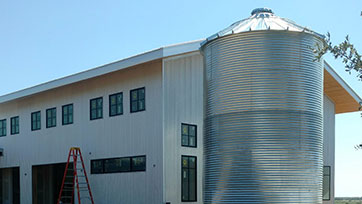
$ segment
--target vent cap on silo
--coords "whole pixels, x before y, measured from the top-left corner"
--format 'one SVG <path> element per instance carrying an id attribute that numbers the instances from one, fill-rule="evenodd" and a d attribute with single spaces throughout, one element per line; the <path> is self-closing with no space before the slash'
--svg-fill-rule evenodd
<path id="1" fill-rule="evenodd" d="M 218 38 L 229 35 L 234 34 L 245 32 L 259 31 L 264 30 L 280 30 L 296 32 L 304 32 L 312 34 L 324 40 L 325 36 L 309 29 L 303 26 L 297 24 L 293 21 L 288 19 L 277 16 L 274 13 L 270 8 L 257 8 L 251 11 L 251 17 L 236 22 L 231 25 L 230 26 L 211 36 L 201 43 L 201 47 L 207 43 Z"/>

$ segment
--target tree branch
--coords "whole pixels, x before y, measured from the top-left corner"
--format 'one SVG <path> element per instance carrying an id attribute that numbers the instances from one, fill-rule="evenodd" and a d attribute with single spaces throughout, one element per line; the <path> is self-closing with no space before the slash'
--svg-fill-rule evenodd
<path id="1" fill-rule="evenodd" d="M 357 76 L 361 81 L 362 79 L 362 60 L 361 56 L 358 52 L 354 46 L 350 41 L 349 36 L 347 35 L 344 41 L 338 45 L 333 45 L 330 39 L 330 33 L 328 32 L 322 47 L 318 45 L 314 52 L 316 55 L 316 59 L 319 60 L 321 59 L 323 55 L 329 52 L 336 58 L 334 59 L 340 58 L 343 60 L 342 61 L 345 65 L 345 71 L 351 73 L 352 70 L 355 70 L 357 72 Z"/>

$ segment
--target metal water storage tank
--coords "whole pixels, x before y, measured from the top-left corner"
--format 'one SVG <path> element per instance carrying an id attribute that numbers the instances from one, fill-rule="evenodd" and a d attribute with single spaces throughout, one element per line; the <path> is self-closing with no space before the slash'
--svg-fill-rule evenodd
<path id="1" fill-rule="evenodd" d="M 312 49 L 323 41 L 323 36 L 304 27 L 298 25 L 292 21 L 276 16 L 269 8 L 254 9 L 249 18 L 236 22 L 229 27 L 210 37 L 201 44 L 201 50 L 204 56 L 205 66 L 205 101 L 206 105 L 205 122 L 205 158 L 204 203 L 211 203 L 249 203 L 311 203 L 315 204 L 322 203 L 322 153 L 323 125 L 322 102 L 323 90 L 322 86 L 323 74 L 323 66 L 321 61 L 315 61 L 315 56 Z"/>

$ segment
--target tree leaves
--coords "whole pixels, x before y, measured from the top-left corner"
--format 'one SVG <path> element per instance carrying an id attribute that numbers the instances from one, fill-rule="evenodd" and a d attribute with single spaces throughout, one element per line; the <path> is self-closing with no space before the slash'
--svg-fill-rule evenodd
<path id="1" fill-rule="evenodd" d="M 348 35 L 346 36 L 344 41 L 341 43 L 337 45 L 333 45 L 330 39 L 330 33 L 328 32 L 326 36 L 324 43 L 323 41 L 323 46 L 317 45 L 317 48 L 313 51 L 316 55 L 316 59 L 319 60 L 321 59 L 323 55 L 329 52 L 336 58 L 334 59 L 340 58 L 343 60 L 342 61 L 345 65 L 345 71 L 349 72 L 350 74 L 352 70 L 353 70 L 357 72 L 357 76 L 361 81 L 362 79 L 362 60 L 361 56 L 358 52 L 354 46 L 350 41 L 350 39 Z"/>
<path id="2" fill-rule="evenodd" d="M 329 32 L 328 32 L 322 46 L 318 45 L 317 43 L 316 48 L 312 51 L 316 54 L 316 59 L 314 59 L 319 61 L 322 57 L 322 56 L 328 52 L 329 52 L 333 55 L 335 59 L 340 58 L 342 59 L 342 61 L 345 65 L 345 71 L 349 72 L 351 75 L 351 71 L 353 70 L 357 72 L 357 76 L 359 80 L 362 80 L 362 61 L 361 56 L 358 52 L 354 46 L 350 41 L 350 39 L 348 35 L 346 36 L 344 41 L 341 43 L 337 45 L 333 45 L 331 41 L 330 34 Z M 362 102 L 359 103 L 360 106 L 358 110 L 362 111 Z M 362 16 L 362 11 L 361 14 Z M 362 112 L 361 114 L 362 117 Z"/>

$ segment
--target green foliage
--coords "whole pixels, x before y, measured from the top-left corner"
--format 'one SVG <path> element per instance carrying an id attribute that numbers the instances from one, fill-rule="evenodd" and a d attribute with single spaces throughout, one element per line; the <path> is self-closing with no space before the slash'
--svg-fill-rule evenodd
<path id="1" fill-rule="evenodd" d="M 362 198 L 358 197 L 336 197 L 335 200 L 335 204 L 362 204 Z"/>
<path id="2" fill-rule="evenodd" d="M 362 60 L 361 56 L 356 49 L 352 43 L 351 43 L 348 35 L 346 36 L 344 41 L 341 43 L 337 45 L 333 45 L 330 38 L 330 33 L 328 32 L 326 36 L 325 40 L 322 45 L 317 44 L 315 49 L 313 51 L 316 55 L 316 60 L 320 60 L 325 53 L 330 52 L 335 58 L 336 59 L 341 57 L 342 61 L 345 65 L 345 71 L 349 72 L 351 75 L 351 71 L 353 70 L 357 72 L 357 76 L 359 80 L 362 80 Z M 360 102 L 359 112 L 360 111 L 362 110 L 362 102 Z M 361 14 L 362 16 L 362 11 Z"/>
<path id="3" fill-rule="evenodd" d="M 317 49 L 313 50 L 316 55 L 317 60 L 321 59 L 323 55 L 329 52 L 336 58 L 334 59 L 340 58 L 343 60 L 342 61 L 345 65 L 345 70 L 350 73 L 353 70 L 357 72 L 357 76 L 361 81 L 362 79 L 362 60 L 361 56 L 358 52 L 354 46 L 350 41 L 349 36 L 347 35 L 344 41 L 341 43 L 337 45 L 333 45 L 330 39 L 330 33 L 327 33 L 325 40 L 323 43 L 323 46 L 317 45 Z"/>

